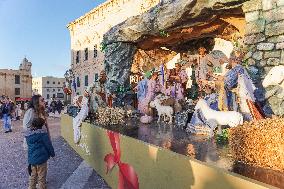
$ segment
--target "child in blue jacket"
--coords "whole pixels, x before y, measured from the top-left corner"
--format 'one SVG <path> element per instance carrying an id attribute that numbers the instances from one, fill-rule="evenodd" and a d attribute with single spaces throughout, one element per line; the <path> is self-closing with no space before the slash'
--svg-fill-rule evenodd
<path id="1" fill-rule="evenodd" d="M 55 155 L 53 146 L 46 130 L 42 129 L 45 123 L 45 119 L 41 118 L 35 118 L 32 122 L 32 124 L 30 132 L 26 135 L 26 139 L 28 147 L 28 159 L 30 176 L 29 181 L 29 189 L 36 189 L 36 185 L 38 181 L 38 187 L 41 189 L 46 189 L 46 185 L 47 165 L 47 161 L 50 157 L 54 157 Z"/>

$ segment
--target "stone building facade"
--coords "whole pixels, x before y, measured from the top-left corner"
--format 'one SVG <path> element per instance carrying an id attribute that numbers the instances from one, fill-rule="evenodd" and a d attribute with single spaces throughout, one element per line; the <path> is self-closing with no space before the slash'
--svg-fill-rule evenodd
<path id="1" fill-rule="evenodd" d="M 245 11 L 246 27 L 245 31 L 246 33 L 244 41 L 249 51 L 246 56 L 249 65 L 256 67 L 259 73 L 259 81 L 263 80 L 263 79 L 274 66 L 284 65 L 284 0 L 251 0 L 244 3 L 243 8 L 244 13 Z M 276 89 L 280 86 L 271 86 L 262 93 L 267 94 L 258 100 L 265 100 L 268 102 L 265 108 L 271 108 L 274 114 L 279 115 L 284 115 L 284 97 L 280 95 L 284 89 Z"/>
<path id="2" fill-rule="evenodd" d="M 9 97 L 10 99 L 15 100 L 18 98 L 31 98 L 32 94 L 32 81 L 31 68 L 32 64 L 33 63 L 29 62 L 25 57 L 20 65 L 18 70 L 6 69 L 0 69 L 0 95 L 5 95 Z"/>
<path id="3" fill-rule="evenodd" d="M 104 58 L 104 54 L 101 50 L 101 43 L 103 39 L 103 35 L 110 29 L 114 26 L 124 21 L 128 18 L 132 16 L 138 15 L 148 10 L 152 7 L 159 3 L 160 0 L 109 0 L 95 8 L 81 17 L 72 22 L 68 24 L 67 28 L 68 28 L 70 32 L 71 42 L 71 66 L 72 70 L 75 75 L 75 79 L 77 87 L 77 91 L 82 94 L 84 88 L 99 77 L 99 73 L 104 69 L 103 64 Z"/>
<path id="4" fill-rule="evenodd" d="M 33 94 L 39 94 L 48 101 L 52 99 L 51 98 L 59 99 L 60 100 L 64 100 L 64 97 L 63 86 L 65 83 L 65 78 L 59 78 L 49 76 L 45 77 L 41 77 L 33 78 L 32 83 Z"/>

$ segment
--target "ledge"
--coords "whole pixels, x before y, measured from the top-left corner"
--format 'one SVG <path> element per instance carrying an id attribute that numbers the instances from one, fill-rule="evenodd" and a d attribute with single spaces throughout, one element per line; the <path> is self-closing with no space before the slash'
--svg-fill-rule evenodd
<path id="1" fill-rule="evenodd" d="M 190 188 L 194 189 L 209 188 L 227 189 L 230 188 L 248 188 L 252 189 L 267 188 L 269 186 L 245 177 L 215 167 L 183 155 L 178 154 L 168 150 L 157 147 L 133 138 L 122 135 L 120 135 L 121 159 L 122 162 L 127 163 L 133 166 L 138 176 L 140 189 L 147 189 L 151 188 L 160 189 L 170 189 L 175 188 L 179 189 Z M 118 180 L 118 170 L 116 166 L 109 174 L 106 174 L 106 169 L 104 159 L 105 155 L 113 152 L 109 140 L 106 129 L 98 127 L 95 127 L 88 123 L 83 123 L 81 128 L 82 136 L 81 141 L 79 145 L 74 144 L 73 139 L 72 118 L 66 115 L 62 115 L 61 122 L 61 134 L 63 137 L 75 151 L 95 169 L 97 173 L 101 175 L 111 188 L 117 188 Z"/>

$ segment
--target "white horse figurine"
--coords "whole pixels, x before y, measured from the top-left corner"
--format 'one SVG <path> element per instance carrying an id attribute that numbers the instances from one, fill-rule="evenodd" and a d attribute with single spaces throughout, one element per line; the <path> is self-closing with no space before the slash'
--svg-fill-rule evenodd
<path id="1" fill-rule="evenodd" d="M 169 117 L 169 123 L 172 123 L 173 109 L 172 107 L 168 106 L 163 106 L 161 105 L 161 101 L 158 99 L 153 99 L 155 100 L 150 102 L 150 107 L 155 108 L 157 109 L 158 115 L 159 117 L 157 122 L 160 122 L 160 119 L 162 115 Z"/>

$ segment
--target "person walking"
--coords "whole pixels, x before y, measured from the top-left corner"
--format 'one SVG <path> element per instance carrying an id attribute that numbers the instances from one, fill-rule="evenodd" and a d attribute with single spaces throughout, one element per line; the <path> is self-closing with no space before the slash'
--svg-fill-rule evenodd
<path id="1" fill-rule="evenodd" d="M 8 98 L 6 98 L 5 97 L 4 102 L 1 106 L 1 110 L 3 122 L 4 131 L 5 133 L 12 132 L 11 126 L 11 122 L 13 107 Z"/>
<path id="2" fill-rule="evenodd" d="M 18 104 L 14 107 L 16 107 L 15 110 L 15 118 L 16 120 L 20 120 L 22 113 L 21 106 L 22 105 Z"/>
<path id="3" fill-rule="evenodd" d="M 29 104 L 27 100 L 24 104 L 24 111 L 27 111 L 29 106 Z"/>
<path id="4" fill-rule="evenodd" d="M 28 147 L 28 160 L 29 166 L 28 168 L 30 177 L 29 178 L 29 189 L 36 189 L 36 185 L 38 184 L 38 188 L 41 189 L 45 189 L 47 188 L 46 184 L 47 166 L 47 162 L 50 157 L 54 157 L 55 155 L 54 149 L 52 145 L 51 141 L 48 135 L 43 128 L 46 122 L 46 120 L 40 117 L 38 117 L 33 119 L 29 134 L 27 136 L 26 134 L 26 139 Z"/>
<path id="5" fill-rule="evenodd" d="M 59 99 L 56 104 L 56 108 L 58 112 L 59 116 L 60 115 L 63 108 L 63 104 Z"/>
<path id="6" fill-rule="evenodd" d="M 56 99 L 52 99 L 50 106 L 51 109 L 53 114 L 55 114 L 56 109 L 57 105 L 56 101 L 54 100 Z"/>

